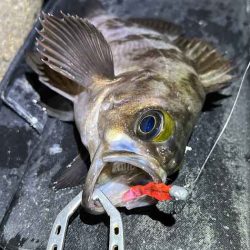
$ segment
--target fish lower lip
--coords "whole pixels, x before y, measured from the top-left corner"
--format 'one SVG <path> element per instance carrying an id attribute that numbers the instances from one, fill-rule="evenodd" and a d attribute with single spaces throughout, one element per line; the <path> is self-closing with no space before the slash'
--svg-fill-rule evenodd
<path id="1" fill-rule="evenodd" d="M 83 194 L 83 198 L 82 202 L 84 207 L 91 213 L 96 214 L 100 214 L 104 212 L 104 209 L 101 207 L 96 205 L 95 201 L 92 198 L 93 192 L 98 179 L 102 171 L 107 163 L 119 162 L 123 163 L 127 163 L 139 168 L 146 172 L 151 177 L 154 182 L 165 182 L 166 178 L 165 171 L 160 167 L 158 162 L 154 158 L 151 159 L 147 157 L 133 153 L 129 152 L 110 152 L 95 156 L 86 179 L 85 191 Z"/>

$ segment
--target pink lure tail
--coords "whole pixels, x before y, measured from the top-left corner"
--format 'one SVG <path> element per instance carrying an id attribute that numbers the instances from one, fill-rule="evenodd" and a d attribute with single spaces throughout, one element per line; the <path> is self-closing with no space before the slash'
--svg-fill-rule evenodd
<path id="1" fill-rule="evenodd" d="M 151 197 L 159 201 L 171 200 L 172 198 L 169 192 L 172 186 L 171 185 L 167 185 L 163 183 L 160 183 L 150 182 L 145 185 L 138 185 L 130 187 L 130 188 L 123 196 L 123 201 L 127 202 L 128 201 L 138 198 L 141 196 L 146 195 Z"/>

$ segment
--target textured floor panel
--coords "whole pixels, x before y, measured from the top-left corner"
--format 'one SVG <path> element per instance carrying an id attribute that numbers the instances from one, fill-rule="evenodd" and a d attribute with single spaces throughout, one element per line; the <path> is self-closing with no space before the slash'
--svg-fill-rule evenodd
<path id="1" fill-rule="evenodd" d="M 203 173 L 195 188 L 192 196 L 183 209 L 181 209 L 182 204 L 172 202 L 159 204 L 155 207 L 133 211 L 123 211 L 122 215 L 124 223 L 126 249 L 180 249 L 249 249 L 248 234 L 249 222 L 247 216 L 249 212 L 248 197 L 249 189 L 248 185 L 249 173 L 250 151 L 249 123 L 250 119 L 250 77 L 248 76 L 245 83 L 237 106 L 230 122 L 224 134 L 207 164 Z M 43 132 L 40 136 L 22 120 L 5 106 L 0 109 L 0 132 L 3 143 L 0 153 L 1 164 L 0 173 L 5 179 L 1 184 L 0 219 L 2 219 L 0 227 L 0 244 L 8 249 L 45 249 L 52 224 L 58 212 L 79 192 L 80 188 L 68 189 L 56 192 L 52 190 L 50 185 L 51 181 L 75 155 L 78 149 L 79 137 L 74 126 L 68 123 L 63 123 L 53 119 L 49 119 Z M 232 60 L 236 67 L 235 72 L 236 78 L 230 87 L 217 94 L 210 95 L 188 145 L 193 149 L 187 152 L 183 167 L 174 183 L 181 185 L 192 182 L 224 124 L 229 114 L 239 86 L 241 77 L 249 59 L 249 15 L 246 11 L 246 1 L 221 0 L 207 1 L 182 0 L 170 1 L 157 0 L 153 1 L 148 0 L 142 1 L 137 0 L 113 1 L 103 1 L 106 8 L 119 16 L 148 17 L 159 17 L 180 24 L 189 36 L 196 36 L 212 42 L 223 53 Z M 65 244 L 65 249 L 106 249 L 108 245 L 108 218 L 104 216 L 90 216 L 82 212 L 81 217 L 77 216 L 70 224 Z M 53 11 L 57 12 L 61 9 L 65 12 L 81 15 L 84 10 L 84 2 L 60 0 L 54 5 Z M 57 154 L 51 154 L 50 148 L 57 144 L 63 151 Z M 169 214 L 177 205 L 176 214 Z"/>

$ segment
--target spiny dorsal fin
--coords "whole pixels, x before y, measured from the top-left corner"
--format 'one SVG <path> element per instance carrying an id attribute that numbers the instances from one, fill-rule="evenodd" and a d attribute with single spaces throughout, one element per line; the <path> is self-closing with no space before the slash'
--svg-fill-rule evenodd
<path id="1" fill-rule="evenodd" d="M 37 73 L 39 77 L 39 81 L 43 83 L 45 85 L 59 94 L 72 101 L 74 101 L 74 98 L 79 94 L 85 90 L 85 88 L 68 78 L 64 76 L 56 71 L 52 70 L 49 66 L 42 62 L 42 61 L 38 52 L 30 52 L 26 54 L 26 61 L 29 66 L 33 69 L 35 73 Z"/>
<path id="2" fill-rule="evenodd" d="M 64 18 L 59 18 L 49 15 L 44 14 L 41 23 L 43 28 L 39 33 L 41 37 L 38 41 L 38 50 L 44 63 L 46 64 L 52 69 L 63 75 L 84 87 L 89 87 L 93 81 L 93 78 L 98 77 L 103 77 L 109 79 L 114 79 L 114 70 L 112 54 L 110 47 L 100 31 L 97 30 L 94 25 L 90 24 L 86 19 L 79 18 L 78 16 L 73 16 L 62 14 Z"/>
<path id="3" fill-rule="evenodd" d="M 160 33 L 161 33 L 166 36 L 167 36 L 168 39 L 173 40 L 180 36 L 181 34 L 181 27 L 177 25 L 160 19 L 148 18 L 130 18 L 129 21 L 130 21 L 144 27 L 157 31 Z"/>
<path id="4" fill-rule="evenodd" d="M 180 37 L 175 40 L 175 44 L 186 54 L 186 56 L 194 62 L 196 66 L 196 69 L 199 75 L 206 92 L 208 93 L 217 91 L 222 88 L 227 86 L 232 78 L 230 72 L 232 69 L 229 61 L 224 58 L 209 44 L 205 42 L 198 39 L 191 39 Z"/>

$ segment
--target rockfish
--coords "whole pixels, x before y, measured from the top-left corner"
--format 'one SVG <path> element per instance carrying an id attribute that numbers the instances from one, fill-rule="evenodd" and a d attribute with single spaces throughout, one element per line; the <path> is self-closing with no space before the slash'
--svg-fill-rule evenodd
<path id="1" fill-rule="evenodd" d="M 211 92 L 217 91 L 226 86 L 231 79 L 229 62 L 225 59 L 209 44 L 198 39 L 186 38 L 176 25 L 161 20 L 151 19 L 133 19 L 123 20 L 111 15 L 101 13 L 87 19 L 63 14 L 61 18 L 48 14 L 44 14 L 41 20 L 42 28 L 39 32 L 39 38 L 37 44 L 38 51 L 28 55 L 27 62 L 38 75 L 41 82 L 73 103 L 73 115 L 65 117 L 58 115 L 62 120 L 68 120 L 71 116 L 76 123 L 82 142 L 89 151 L 91 163 L 85 182 L 82 201 L 82 205 L 90 212 L 96 214 L 105 212 L 100 203 L 93 200 L 92 195 L 95 188 L 100 188 L 115 206 L 131 208 L 153 204 L 157 201 L 149 196 L 143 196 L 137 199 L 127 201 L 122 198 L 132 185 L 144 185 L 150 182 L 165 183 L 169 176 L 180 169 L 188 141 L 201 110 L 207 94 Z"/>

